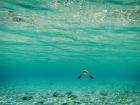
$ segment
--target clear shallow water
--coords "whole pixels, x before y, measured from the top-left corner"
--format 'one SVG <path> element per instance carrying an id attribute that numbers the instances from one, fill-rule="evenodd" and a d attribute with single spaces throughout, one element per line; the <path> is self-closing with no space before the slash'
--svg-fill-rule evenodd
<path id="1" fill-rule="evenodd" d="M 140 4 L 139 0 L 76 0 L 7 0 L 1 0 L 0 3 L 0 64 L 0 85 L 3 87 L 10 87 L 4 90 L 9 92 L 9 88 L 24 87 L 23 90 L 29 86 L 32 90 L 34 86 L 39 88 L 37 89 L 48 88 L 54 89 L 56 87 L 70 88 L 68 89 L 83 87 L 96 87 L 95 91 L 99 91 L 98 88 L 103 87 L 104 89 L 111 90 L 105 85 L 118 89 L 118 87 L 126 87 L 132 88 L 129 90 L 135 90 L 134 86 L 138 87 L 140 71 L 140 23 Z M 94 80 L 85 77 L 80 80 L 76 79 L 82 69 L 88 69 L 90 73 L 94 75 Z M 126 80 L 128 85 L 124 85 Z M 124 89 L 120 89 L 124 92 Z M 133 91 L 131 95 L 134 95 Z"/>

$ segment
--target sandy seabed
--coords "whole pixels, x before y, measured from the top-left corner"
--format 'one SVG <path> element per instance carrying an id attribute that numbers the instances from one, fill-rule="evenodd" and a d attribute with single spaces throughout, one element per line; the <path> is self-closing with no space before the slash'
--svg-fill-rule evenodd
<path id="1" fill-rule="evenodd" d="M 134 83 L 134 84 L 130 86 L 129 84 L 123 84 L 115 83 L 115 85 L 110 86 L 105 84 L 99 85 L 89 86 L 80 88 L 80 86 L 74 87 L 71 86 L 71 87 L 63 85 L 59 86 L 59 84 L 57 85 L 53 84 L 49 84 L 50 86 L 45 87 L 45 86 L 41 88 L 42 87 L 29 86 L 29 87 L 25 85 L 23 86 L 5 86 L 7 87 L 1 86 L 0 89 L 0 105 L 140 105 L 140 90 L 139 86 Z"/>

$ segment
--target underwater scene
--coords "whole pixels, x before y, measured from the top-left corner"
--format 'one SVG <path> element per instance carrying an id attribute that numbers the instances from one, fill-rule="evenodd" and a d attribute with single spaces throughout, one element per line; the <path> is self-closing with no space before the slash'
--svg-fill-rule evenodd
<path id="1" fill-rule="evenodd" d="M 0 105 L 140 105 L 140 0 L 0 0 Z"/>

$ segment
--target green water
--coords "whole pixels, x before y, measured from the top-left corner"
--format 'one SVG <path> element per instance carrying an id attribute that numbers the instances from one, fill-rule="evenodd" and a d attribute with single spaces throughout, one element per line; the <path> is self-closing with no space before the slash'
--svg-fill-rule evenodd
<path id="1" fill-rule="evenodd" d="M 46 104 L 49 105 L 105 105 L 105 101 L 98 101 L 100 90 L 108 90 L 111 97 L 115 98 L 116 104 L 112 103 L 110 98 L 107 99 L 109 103 L 108 105 L 139 105 L 140 81 L 140 0 L 0 0 L 0 90 L 0 105 L 7 105 L 1 103 L 10 101 L 14 103 L 9 105 L 29 105 L 47 105 L 45 104 L 34 104 L 35 100 L 29 103 L 25 101 L 21 104 L 17 98 L 17 104 L 14 104 L 16 94 L 17 96 L 22 91 L 21 95 L 27 91 L 42 91 L 38 94 L 43 94 L 44 90 L 56 90 L 61 88 L 64 91 L 75 89 L 74 93 L 78 91 L 82 94 L 88 95 L 87 97 L 92 96 L 90 92 L 94 90 L 96 95 L 93 96 L 96 100 L 92 101 L 87 104 L 57 104 L 53 99 L 54 104 Z M 90 74 L 94 76 L 94 79 L 90 79 L 88 76 L 84 76 L 80 79 L 76 79 L 84 68 L 88 70 Z M 106 97 L 106 93 L 100 94 Z M 130 96 L 126 100 L 125 96 Z M 116 97 L 118 93 L 120 96 Z M 11 97 L 9 99 L 4 97 Z"/>

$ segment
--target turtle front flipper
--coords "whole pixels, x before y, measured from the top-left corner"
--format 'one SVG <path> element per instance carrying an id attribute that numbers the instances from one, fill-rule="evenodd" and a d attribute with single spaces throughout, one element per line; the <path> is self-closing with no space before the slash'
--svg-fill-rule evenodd
<path id="1" fill-rule="evenodd" d="M 82 76 L 82 75 L 81 73 L 78 77 L 79 80 Z"/>
<path id="2" fill-rule="evenodd" d="M 92 79 L 93 79 L 93 76 L 91 75 L 88 76 Z"/>

